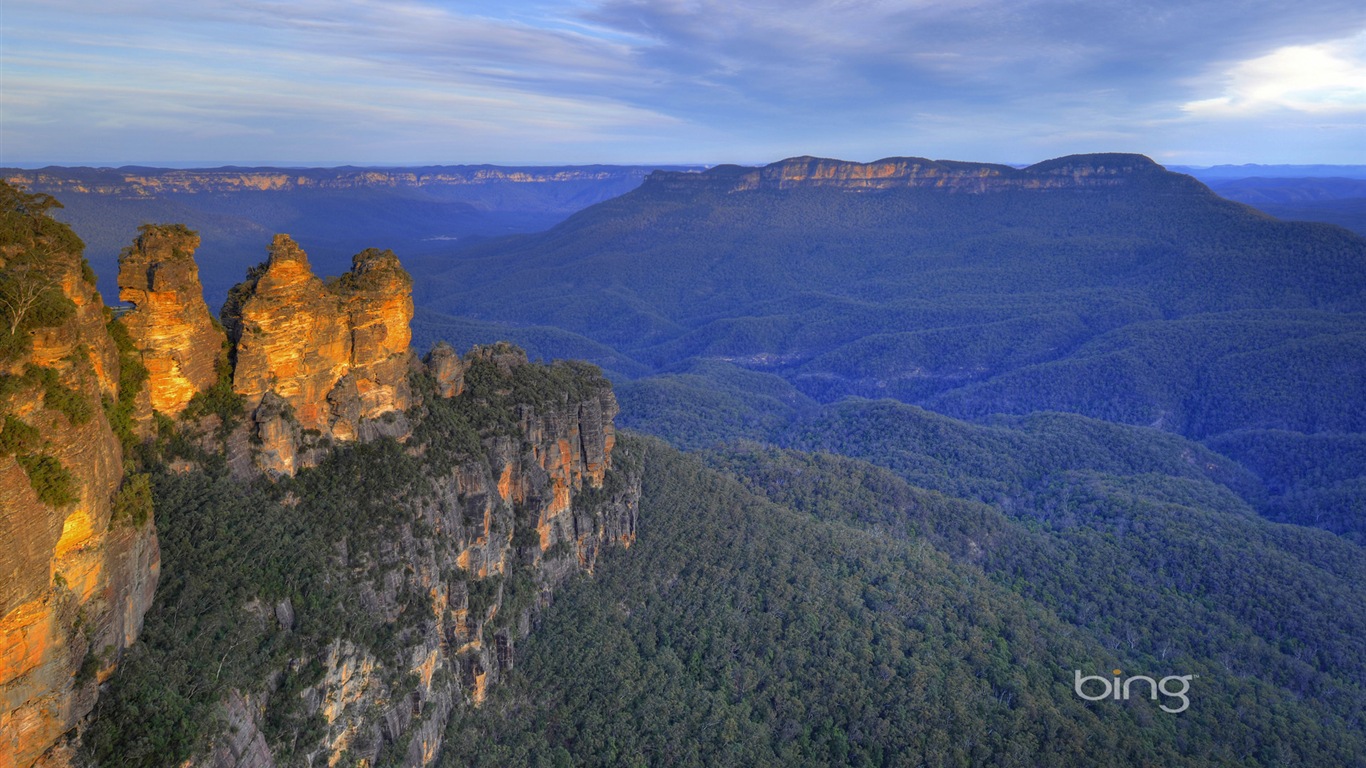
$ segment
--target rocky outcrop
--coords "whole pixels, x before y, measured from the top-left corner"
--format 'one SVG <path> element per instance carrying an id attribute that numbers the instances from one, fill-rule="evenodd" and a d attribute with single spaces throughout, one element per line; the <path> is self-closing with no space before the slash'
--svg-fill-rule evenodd
<path id="1" fill-rule="evenodd" d="M 699 174 L 657 170 L 645 179 L 644 189 L 691 192 L 709 190 L 721 193 L 825 187 L 854 191 L 901 189 L 933 189 L 951 193 L 979 194 L 1015 190 L 1063 190 L 1116 188 L 1161 177 L 1179 183 L 1194 181 L 1168 172 L 1145 156 L 1130 154 L 1090 154 L 1058 158 L 1020 169 L 1005 165 L 931 160 L 923 158 L 886 158 L 869 164 L 804 156 L 781 161 L 759 168 L 720 166 Z"/>
<path id="2" fill-rule="evenodd" d="M 243 397 L 257 429 L 253 439 L 267 446 L 255 463 L 260 469 L 277 474 L 291 474 L 303 464 L 298 437 L 309 435 L 344 441 L 359 439 L 370 421 L 405 410 L 411 402 L 408 380 L 412 316 L 411 279 L 392 252 L 371 249 L 355 255 L 351 271 L 327 285 L 312 273 L 306 254 L 286 235 L 277 235 L 270 249 L 268 260 L 248 273 L 248 279 L 231 290 L 221 316 L 233 346 L 233 390 Z M 294 432 L 291 446 L 279 441 Z"/>
<path id="3" fill-rule="evenodd" d="M 179 415 L 194 395 L 206 390 L 216 382 L 224 334 L 209 314 L 193 255 L 199 244 L 199 236 L 181 225 L 144 225 L 133 245 L 121 254 L 118 280 L 120 301 L 133 305 L 121 318 L 140 354 L 142 362 L 149 372 L 147 384 L 152 408 L 169 416 Z"/>
<path id="4" fill-rule="evenodd" d="M 333 390 L 337 398 L 333 405 L 332 434 L 339 439 L 354 439 L 362 419 L 374 419 L 386 413 L 406 410 L 411 402 L 408 380 L 411 334 L 410 324 L 414 311 L 411 279 L 392 251 L 369 249 L 354 256 L 352 270 L 341 277 L 332 289 L 340 296 L 345 323 L 350 332 L 350 363 L 348 372 Z"/>
<path id="5" fill-rule="evenodd" d="M 294 703 L 273 698 L 273 675 L 256 691 L 233 691 L 223 705 L 229 728 L 193 762 L 216 768 L 275 766 L 275 754 L 262 733 L 270 707 L 300 707 L 299 717 L 322 724 L 317 743 L 303 748 L 311 765 L 375 764 L 381 759 L 408 766 L 430 766 L 438 757 L 449 719 L 458 707 L 478 706 L 516 662 L 516 644 L 530 631 L 536 611 L 551 599 L 555 587 L 574 574 L 593 570 L 604 548 L 634 542 L 640 494 L 640 465 L 616 454 L 613 419 L 618 409 L 609 384 L 593 369 L 560 363 L 553 367 L 529 363 L 524 352 L 505 343 L 472 349 L 461 360 L 446 346 L 429 355 L 425 372 L 435 384 L 413 418 L 452 423 L 449 417 L 458 412 L 473 425 L 488 420 L 471 452 L 460 452 L 451 463 L 436 462 L 429 491 L 369 548 L 343 544 L 337 547 L 338 570 L 352 580 L 361 611 L 379 624 L 405 622 L 403 654 L 396 664 L 382 649 L 344 638 L 333 639 L 316 655 L 292 660 L 290 668 L 320 670 Z M 296 610 L 286 600 L 268 609 L 254 602 L 243 613 L 273 626 L 273 632 L 290 633 Z M 409 450 L 420 455 L 437 451 L 441 437 L 419 430 Z M 453 369 L 470 375 L 458 394 L 441 381 Z M 413 595 L 424 595 L 422 616 L 412 617 Z"/>
<path id="6" fill-rule="evenodd" d="M 441 397 L 450 398 L 461 394 L 464 389 L 464 375 L 466 366 L 455 349 L 443 341 L 435 345 L 424 361 L 435 380 L 437 387 L 437 392 Z"/>
<path id="7" fill-rule="evenodd" d="M 634 542 L 640 490 L 640 465 L 614 454 L 616 402 L 599 370 L 579 363 L 534 364 L 510 344 L 476 347 L 463 357 L 441 344 L 420 364 L 410 355 L 411 280 L 391 251 L 358 253 L 348 274 L 326 282 L 313 275 L 304 252 L 286 236 L 276 237 L 267 260 L 230 294 L 220 332 L 204 310 L 192 255 L 199 239 L 183 226 L 147 226 L 121 260 L 120 293 L 133 308 L 112 322 L 69 231 L 42 215 L 42 197 L 12 196 L 5 232 L 22 222 L 33 230 L 23 241 L 0 245 L 6 309 L 29 287 L 36 300 L 0 325 L 15 330 L 0 338 L 0 755 L 0 768 L 68 765 L 76 759 L 73 740 L 124 649 L 134 642 L 158 581 L 160 556 L 152 515 L 153 486 L 123 451 L 140 439 L 130 425 L 142 411 L 180 416 L 178 440 L 143 446 L 128 456 L 151 462 L 160 450 L 176 473 L 219 462 L 221 449 L 237 474 L 287 475 L 322 462 L 339 442 L 393 437 L 410 440 L 401 455 L 424 469 L 420 492 L 394 499 L 383 535 L 341 541 L 308 561 L 356 602 L 355 622 L 373 621 L 376 632 L 321 634 L 296 647 L 286 665 L 229 690 L 216 709 L 225 723 L 187 764 L 259 768 L 276 765 L 278 707 L 315 725 L 303 746 L 291 743 L 285 762 L 429 765 L 436 760 L 453 711 L 480 703 L 516 662 L 516 647 L 557 585 L 574 574 L 593 570 L 604 548 Z M 302 632 L 292 601 L 258 597 L 231 610 L 234 618 L 268 633 Z M 306 668 L 311 677 L 280 695 L 281 679 Z M 197 393 L 207 393 L 204 407 L 186 408 Z M 299 504 L 287 491 L 279 504 Z"/>
<path id="8" fill-rule="evenodd" d="M 118 399 L 120 357 L 106 326 L 106 309 L 81 258 L 79 241 L 63 226 L 46 217 L 44 201 L 4 187 L 6 241 L 0 244 L 0 271 L 8 299 L 30 287 L 39 287 L 40 309 L 16 315 L 16 305 L 6 302 L 0 342 L 0 573 L 0 766 L 66 765 L 70 758 L 67 739 L 96 702 L 97 685 L 112 673 L 123 649 L 134 641 L 158 579 L 159 551 L 149 512 L 134 493 L 124 493 L 123 451 L 100 402 Z"/>

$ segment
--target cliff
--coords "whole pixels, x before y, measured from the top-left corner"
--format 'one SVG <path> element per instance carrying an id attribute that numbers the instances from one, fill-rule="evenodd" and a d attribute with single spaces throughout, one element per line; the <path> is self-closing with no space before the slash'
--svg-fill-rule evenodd
<path id="1" fill-rule="evenodd" d="M 1166 171 L 1143 155 L 1115 154 L 1071 155 L 1020 169 L 1005 165 L 946 161 L 900 157 L 862 163 L 805 156 L 781 161 L 759 168 L 720 166 L 699 174 L 657 170 L 645 179 L 644 189 L 691 192 L 705 189 L 722 193 L 824 187 L 856 191 L 903 189 L 933 189 L 953 193 L 979 194 L 1012 190 L 1063 190 L 1116 188 L 1163 178 L 1191 180 Z"/>
<path id="2" fill-rule="evenodd" d="M 138 478 L 125 478 L 122 446 L 101 403 L 118 401 L 123 361 L 106 326 L 106 310 L 81 255 L 81 243 L 69 230 L 46 216 L 55 201 L 2 186 L 4 234 L 0 249 L 0 419 L 0 618 L 0 766 L 63 765 L 69 757 L 68 736 L 94 705 L 97 685 L 111 675 L 121 654 L 138 633 L 158 578 L 158 541 Z"/>
<path id="3" fill-rule="evenodd" d="M 198 235 L 182 226 L 144 225 L 133 245 L 121 253 L 118 280 L 120 300 L 133 306 L 121 319 L 150 375 L 147 382 L 151 408 L 170 416 L 179 415 L 195 394 L 205 391 L 217 381 L 220 356 L 224 343 L 224 333 L 211 317 L 205 304 L 193 254 L 199 243 Z"/>
<path id="4" fill-rule="evenodd" d="M 604 547 L 634 542 L 640 478 L 638 462 L 614 460 L 616 400 L 599 370 L 582 364 L 536 365 L 509 344 L 475 348 L 463 357 L 441 344 L 421 363 L 411 354 L 412 281 L 392 252 L 369 249 L 355 255 L 350 272 L 325 282 L 313 274 L 306 255 L 288 236 L 277 236 L 268 256 L 229 296 L 220 329 L 205 308 L 193 255 L 199 236 L 180 225 L 147 225 L 120 259 L 120 297 L 131 306 L 117 321 L 104 306 L 76 236 L 46 215 L 56 201 L 3 186 L 6 241 L 0 245 L 0 638 L 0 768 L 73 764 L 259 766 L 282 764 L 432 764 L 455 709 L 482 704 L 491 686 L 515 664 L 516 646 L 557 585 L 575 573 L 592 571 Z M 148 614 L 164 555 L 168 568 L 160 610 Z M 144 625 L 151 627 L 136 653 L 123 656 Z M 163 696 L 142 697 L 155 686 L 170 686 Z"/>
<path id="5" fill-rule="evenodd" d="M 479 383 L 457 396 L 467 402 L 448 402 L 433 390 L 420 418 L 439 420 L 456 412 L 482 414 L 470 423 L 484 423 L 476 451 L 444 457 L 452 435 L 429 427 L 418 431 L 416 450 L 428 452 L 432 493 L 412 504 L 410 515 L 370 550 L 347 547 L 346 564 L 369 562 L 358 599 L 370 614 L 401 622 L 407 594 L 427 595 L 426 615 L 412 626 L 400 659 L 387 660 L 383 649 L 341 639 L 331 641 L 319 655 L 291 662 L 321 664 L 322 678 L 299 693 L 299 702 L 282 701 L 269 690 L 233 691 L 228 700 L 265 702 L 236 722 L 235 743 L 259 729 L 270 708 L 298 707 L 298 718 L 321 718 L 323 736 L 312 764 L 377 764 L 383 754 L 398 765 L 430 765 L 439 754 L 449 718 L 458 707 L 482 705 L 490 688 L 515 665 L 517 641 L 529 633 L 535 611 L 549 601 L 555 587 L 576 572 L 592 571 L 603 547 L 634 542 L 640 490 L 639 465 L 613 466 L 615 400 L 606 381 L 582 369 L 558 369 L 547 378 L 545 367 L 529 364 L 520 349 L 499 345 L 471 350 L 462 365 Z M 221 742 L 200 764 L 226 768 L 244 765 L 238 750 Z"/>
<path id="6" fill-rule="evenodd" d="M 312 273 L 306 253 L 286 235 L 276 236 L 267 261 L 250 271 L 248 279 L 231 290 L 221 315 L 233 348 L 233 391 L 243 397 L 252 422 L 249 436 L 260 449 L 251 452 L 251 462 L 265 471 L 285 475 L 317 461 L 318 454 L 310 448 L 321 440 L 351 441 L 360 437 L 363 429 L 397 435 L 405 429 L 401 423 L 375 424 L 375 419 L 407 409 L 411 398 L 407 382 L 412 313 L 411 280 L 392 252 L 371 249 L 355 255 L 351 271 L 327 285 Z M 239 441 L 237 453 L 239 466 L 246 461 Z"/>
<path id="7" fill-rule="evenodd" d="M 537 365 L 509 344 L 475 348 L 463 356 L 441 343 L 421 363 L 410 353 L 411 279 L 392 252 L 369 249 L 355 255 L 350 272 L 325 281 L 314 275 L 303 249 L 283 234 L 228 298 L 220 331 L 204 308 L 193 256 L 199 238 L 182 226 L 146 226 L 121 258 L 120 295 L 132 308 L 110 324 L 76 256 L 62 261 L 63 296 L 75 306 L 56 324 L 33 331 L 32 351 L 8 363 L 20 383 L 29 361 L 55 367 L 58 383 L 104 402 L 115 427 L 98 407 L 79 418 L 53 414 L 39 385 L 7 384 L 9 410 L 51 437 L 40 445 L 75 476 L 82 498 L 43 505 L 15 458 L 5 466 L 6 498 L 24 496 L 24 514 L 5 512 L 6 540 L 21 543 L 7 567 L 4 645 L 8 733 L 20 734 L 0 766 L 63 765 L 73 756 L 62 736 L 82 727 L 82 759 L 102 765 L 432 764 L 456 709 L 483 703 L 490 688 L 515 665 L 516 647 L 557 585 L 576 573 L 593 571 L 603 548 L 634 542 L 640 481 L 638 463 L 614 457 L 616 401 L 600 371 L 582 364 Z M 158 539 L 149 520 L 156 506 L 167 565 L 160 608 L 149 615 L 149 636 L 112 681 L 112 662 L 135 635 L 158 575 Z M 122 477 L 128 448 L 150 472 Z M 33 435 L 6 422 L 5 445 Z M 86 719 L 102 681 L 109 681 L 93 718 Z M 147 430 L 152 408 L 170 418 Z"/>
<path id="8" fill-rule="evenodd" d="M 477 347 L 460 358 L 444 344 L 412 368 L 414 389 L 406 417 L 413 428 L 405 443 L 382 439 L 335 444 L 295 475 L 242 481 L 195 466 L 165 480 L 166 600 L 149 618 L 154 638 L 199 638 L 151 645 L 137 666 L 120 674 L 95 720 L 86 748 L 98 764 L 145 765 L 173 764 L 226 768 L 290 765 L 432 765 L 440 753 L 449 720 L 462 708 L 479 706 L 516 662 L 517 648 L 558 585 L 575 574 L 593 571 L 604 549 L 635 541 L 641 474 L 640 459 L 617 451 L 613 419 L 618 409 L 609 384 L 594 367 L 576 363 L 533 364 L 514 346 Z M 147 752 L 148 743 L 168 745 L 158 752 Z"/>

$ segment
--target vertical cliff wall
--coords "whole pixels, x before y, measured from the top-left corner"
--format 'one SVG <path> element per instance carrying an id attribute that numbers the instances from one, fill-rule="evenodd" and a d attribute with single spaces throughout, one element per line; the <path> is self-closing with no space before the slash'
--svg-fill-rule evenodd
<path id="1" fill-rule="evenodd" d="M 118 400 L 120 356 L 106 326 L 106 309 L 81 256 L 81 242 L 65 227 L 45 216 L 53 202 L 4 186 L 0 260 L 0 482 L 0 766 L 63 765 L 69 761 L 68 736 L 95 704 L 97 684 L 111 675 L 121 652 L 136 638 L 158 578 L 158 544 L 148 509 L 134 487 L 125 487 L 122 449 L 101 404 Z"/>
<path id="2" fill-rule="evenodd" d="M 472 349 L 458 365 L 429 368 L 443 393 L 454 369 L 473 381 L 450 401 L 436 394 L 423 406 L 413 450 L 432 453 L 432 492 L 414 505 L 409 517 L 372 552 L 348 551 L 348 558 L 380 564 L 366 575 L 361 598 L 379 617 L 399 618 L 406 593 L 428 595 L 430 613 L 415 628 L 416 636 L 398 669 L 377 649 L 338 639 L 322 656 L 323 678 L 302 693 L 304 715 L 323 717 L 326 734 L 312 764 L 336 764 L 340 759 L 373 765 L 384 755 L 402 765 L 429 766 L 440 752 L 445 726 L 455 708 L 482 704 L 490 688 L 515 665 L 517 642 L 528 633 L 534 611 L 551 599 L 555 587 L 572 574 L 592 570 L 604 546 L 629 546 L 635 540 L 641 469 L 629 461 L 613 464 L 615 400 L 607 381 L 585 368 L 530 365 L 522 351 L 504 344 Z M 452 435 L 430 426 L 454 413 L 479 414 L 471 422 L 483 424 L 477 450 L 442 459 Z M 219 747 L 209 763 L 218 768 L 237 768 L 245 764 L 235 750 Z M 236 692 L 242 700 L 263 699 L 259 692 Z M 390 684 L 396 673 L 407 684 Z M 248 723 L 238 733 L 254 730 Z"/>
<path id="3" fill-rule="evenodd" d="M 509 344 L 475 348 L 463 356 L 443 343 L 421 363 L 410 352 L 411 280 L 392 252 L 369 249 L 355 256 L 350 272 L 326 282 L 313 274 L 305 253 L 288 236 L 276 236 L 266 260 L 232 291 L 222 313 L 223 336 L 204 310 L 192 255 L 198 238 L 180 226 L 145 227 L 120 264 L 121 296 L 133 307 L 120 319 L 131 349 L 103 349 L 106 370 L 130 355 L 147 367 L 146 409 L 179 416 L 171 440 L 164 424 L 138 452 L 175 469 L 146 483 L 166 524 L 168 594 L 147 643 L 106 695 L 86 740 L 87 757 L 99 764 L 158 765 L 166 762 L 232 768 L 280 765 L 433 764 L 454 710 L 483 703 L 491 687 L 515 665 L 517 643 L 563 579 L 593 570 L 604 547 L 634 542 L 639 494 L 639 466 L 614 459 L 616 400 L 598 369 L 575 363 L 534 364 Z M 117 441 L 91 445 L 91 465 L 118 455 Z M 225 451 L 229 473 L 217 471 L 218 451 Z M 111 378 L 105 398 L 123 403 Z M 204 406 L 186 407 L 200 392 L 208 395 Z M 143 411 L 142 400 L 127 403 L 135 416 Z M 227 360 L 216 356 L 226 338 Z"/>
<path id="4" fill-rule="evenodd" d="M 391 251 L 357 253 L 349 273 L 326 282 L 313 275 L 304 252 L 285 235 L 231 294 L 219 328 L 205 308 L 193 256 L 199 238 L 178 225 L 145 226 L 120 261 L 120 297 L 131 306 L 117 321 L 104 306 L 75 235 L 44 214 L 56 201 L 4 188 L 0 286 L 0 768 L 59 767 L 84 759 L 103 765 L 183 764 L 239 768 L 291 764 L 433 764 L 454 710 L 483 703 L 490 688 L 515 665 L 517 644 L 563 579 L 593 570 L 604 547 L 634 542 L 641 467 L 614 454 L 616 401 L 598 369 L 576 363 L 534 364 L 509 344 L 476 348 L 463 356 L 441 344 L 421 364 L 410 353 L 411 280 Z M 169 587 L 139 652 L 120 659 L 139 632 L 162 573 L 153 509 L 164 518 Z M 175 419 L 152 428 L 152 410 Z M 170 733 L 146 738 L 154 722 Z"/>
<path id="5" fill-rule="evenodd" d="M 356 255 L 351 271 L 327 285 L 312 272 L 305 252 L 286 235 L 277 235 L 269 251 L 269 258 L 231 291 L 221 316 L 233 346 L 233 389 L 242 396 L 252 417 L 253 461 L 257 467 L 274 474 L 291 474 L 299 467 L 316 463 L 319 454 L 306 449 L 319 438 L 347 441 L 357 439 L 366 422 L 407 409 L 411 398 L 407 381 L 412 312 L 411 279 L 392 252 L 371 249 Z"/>
<path id="6" fill-rule="evenodd" d="M 142 227 L 134 243 L 120 255 L 118 276 L 119 298 L 133 307 L 121 317 L 149 374 L 147 383 L 151 408 L 170 416 L 179 415 L 194 395 L 206 390 L 216 382 L 224 335 L 208 312 L 193 255 L 199 244 L 199 235 L 179 225 L 147 225 Z"/>

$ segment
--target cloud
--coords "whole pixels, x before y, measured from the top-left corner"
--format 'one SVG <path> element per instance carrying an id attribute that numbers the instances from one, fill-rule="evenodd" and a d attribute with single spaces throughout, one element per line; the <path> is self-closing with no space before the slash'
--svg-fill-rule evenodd
<path id="1" fill-rule="evenodd" d="M 1280 47 L 1268 54 L 1236 63 L 1217 77 L 1221 82 L 1220 95 L 1191 101 L 1183 104 L 1183 110 L 1193 116 L 1210 117 L 1236 117 L 1275 110 L 1320 114 L 1354 112 L 1366 114 L 1366 32 L 1351 38 L 1315 44 Z"/>
<path id="2" fill-rule="evenodd" d="M 303 160 L 300 151 L 375 163 L 450 157 L 479 162 L 497 158 L 690 161 L 771 159 L 781 152 L 840 154 L 866 160 L 892 153 L 953 155 L 966 159 L 1028 160 L 1009 147 L 1068 149 L 1067 140 L 1114 141 L 1126 148 L 1161 143 L 1173 120 L 1250 119 L 1279 110 L 1347 110 L 1360 99 L 1361 42 L 1323 43 L 1366 26 L 1366 6 L 1356 0 L 1305 0 L 1292 8 L 1277 0 L 829 0 L 613 0 L 465 2 L 442 0 L 214 0 L 177 4 L 132 0 L 5 0 L 1 130 L 4 157 L 62 157 L 65 147 L 142 147 L 142 159 L 176 146 L 187 152 Z"/>

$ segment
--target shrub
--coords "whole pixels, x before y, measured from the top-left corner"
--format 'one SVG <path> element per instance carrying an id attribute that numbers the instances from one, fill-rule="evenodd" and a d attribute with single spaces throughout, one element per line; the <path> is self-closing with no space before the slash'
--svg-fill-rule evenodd
<path id="1" fill-rule="evenodd" d="M 16 457 L 28 476 L 30 484 L 42 502 L 54 508 L 60 508 L 77 500 L 74 476 L 55 458 L 46 454 L 22 454 Z"/>
<path id="2" fill-rule="evenodd" d="M 141 528 L 153 515 L 153 498 L 150 475 L 146 473 L 137 473 L 126 477 L 114 500 L 111 524 L 127 522 L 136 528 Z"/>

